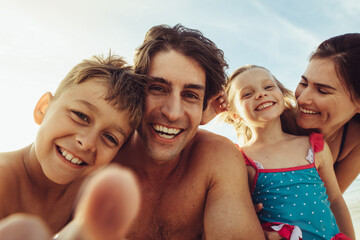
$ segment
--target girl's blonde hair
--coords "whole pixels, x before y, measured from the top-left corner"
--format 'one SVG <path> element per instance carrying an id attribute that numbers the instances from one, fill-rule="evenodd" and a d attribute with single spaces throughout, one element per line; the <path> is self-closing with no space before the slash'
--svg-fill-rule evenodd
<path id="1" fill-rule="evenodd" d="M 305 133 L 298 127 L 296 123 L 296 112 L 297 108 L 295 96 L 294 96 L 293 92 L 284 87 L 284 85 L 276 79 L 276 77 L 267 69 L 263 67 L 255 65 L 245 65 L 235 70 L 230 76 L 226 85 L 225 90 L 229 100 L 229 111 L 225 112 L 220 115 L 220 119 L 234 126 L 238 138 L 244 144 L 250 140 L 252 136 L 251 129 L 240 119 L 237 111 L 235 102 L 236 100 L 236 91 L 232 87 L 233 80 L 239 75 L 248 70 L 257 68 L 266 70 L 271 74 L 277 85 L 282 93 L 284 97 L 285 108 L 284 112 L 280 116 L 281 120 L 282 130 L 287 133 L 297 135 Z"/>

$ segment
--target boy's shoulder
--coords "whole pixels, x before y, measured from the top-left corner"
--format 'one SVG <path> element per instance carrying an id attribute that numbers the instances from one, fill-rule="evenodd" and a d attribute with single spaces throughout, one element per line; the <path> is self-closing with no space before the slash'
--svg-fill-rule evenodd
<path id="1" fill-rule="evenodd" d="M 0 186 L 3 187 L 7 184 L 16 182 L 17 181 L 18 175 L 17 173 L 22 171 L 24 164 L 23 166 L 22 155 L 23 157 L 22 152 L 23 151 L 19 150 L 17 151 L 0 153 Z"/>
<path id="2" fill-rule="evenodd" d="M 0 196 L 7 196 L 0 199 L 0 219 L 6 216 L 13 211 L 14 208 L 16 208 L 18 199 L 17 197 L 21 191 L 19 187 L 21 183 L 20 175 L 23 170 L 22 154 L 18 151 L 12 152 L 0 153 Z"/>

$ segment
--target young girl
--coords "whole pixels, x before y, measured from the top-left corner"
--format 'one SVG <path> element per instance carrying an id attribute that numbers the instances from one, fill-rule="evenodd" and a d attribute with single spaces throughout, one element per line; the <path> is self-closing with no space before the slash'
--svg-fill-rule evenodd
<path id="1" fill-rule="evenodd" d="M 337 183 L 332 164 L 332 158 L 328 146 L 322 139 L 322 135 L 314 133 L 309 136 L 297 136 L 290 133 L 297 133 L 294 123 L 294 110 L 295 100 L 291 92 L 285 88 L 268 70 L 262 67 L 253 65 L 247 65 L 236 70 L 230 77 L 226 90 L 229 98 L 230 111 L 226 113 L 225 120 L 235 126 L 239 139 L 243 136 L 241 149 L 248 168 L 249 184 L 254 204 L 262 203 L 264 208 L 257 214 L 265 231 L 272 231 L 277 230 L 279 235 L 287 239 L 329 239 L 340 236 L 339 231 L 354 239 L 354 231 L 350 215 Z"/>

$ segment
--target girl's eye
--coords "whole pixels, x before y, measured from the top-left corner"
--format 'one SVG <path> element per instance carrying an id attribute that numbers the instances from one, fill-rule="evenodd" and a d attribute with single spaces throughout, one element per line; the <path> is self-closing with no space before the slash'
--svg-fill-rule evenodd
<path id="1" fill-rule="evenodd" d="M 102 135 L 109 141 L 116 146 L 118 146 L 118 142 L 116 138 L 117 137 L 115 137 L 110 134 L 106 133 Z"/>
<path id="2" fill-rule="evenodd" d="M 72 111 L 77 117 L 83 121 L 88 122 L 86 123 L 90 123 L 90 118 L 86 115 L 80 112 L 76 111 Z"/>
<path id="3" fill-rule="evenodd" d="M 247 98 L 251 96 L 252 94 L 253 93 L 250 92 L 242 94 L 242 98 Z"/>
<path id="4" fill-rule="evenodd" d="M 270 86 L 266 86 L 265 89 L 266 90 L 270 90 L 275 86 L 271 85 L 268 85 Z"/>

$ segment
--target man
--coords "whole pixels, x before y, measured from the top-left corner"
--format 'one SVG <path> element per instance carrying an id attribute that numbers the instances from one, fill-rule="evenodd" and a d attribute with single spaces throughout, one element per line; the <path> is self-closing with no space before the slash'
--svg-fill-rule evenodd
<path id="1" fill-rule="evenodd" d="M 227 66 L 222 53 L 213 42 L 206 38 L 198 31 L 178 25 L 172 27 L 161 25 L 150 29 L 135 56 L 135 72 L 147 75 L 150 81 L 147 85 L 143 119 L 138 129 L 128 143 L 119 153 L 116 162 L 128 167 L 136 173 L 139 179 L 142 202 L 139 214 L 127 235 L 128 239 L 248 239 L 263 239 L 263 234 L 252 204 L 248 186 L 246 168 L 240 152 L 234 144 L 225 138 L 197 128 L 206 116 L 207 103 L 211 102 L 209 110 L 219 103 L 216 99 L 221 91 L 226 78 L 223 68 Z"/>

